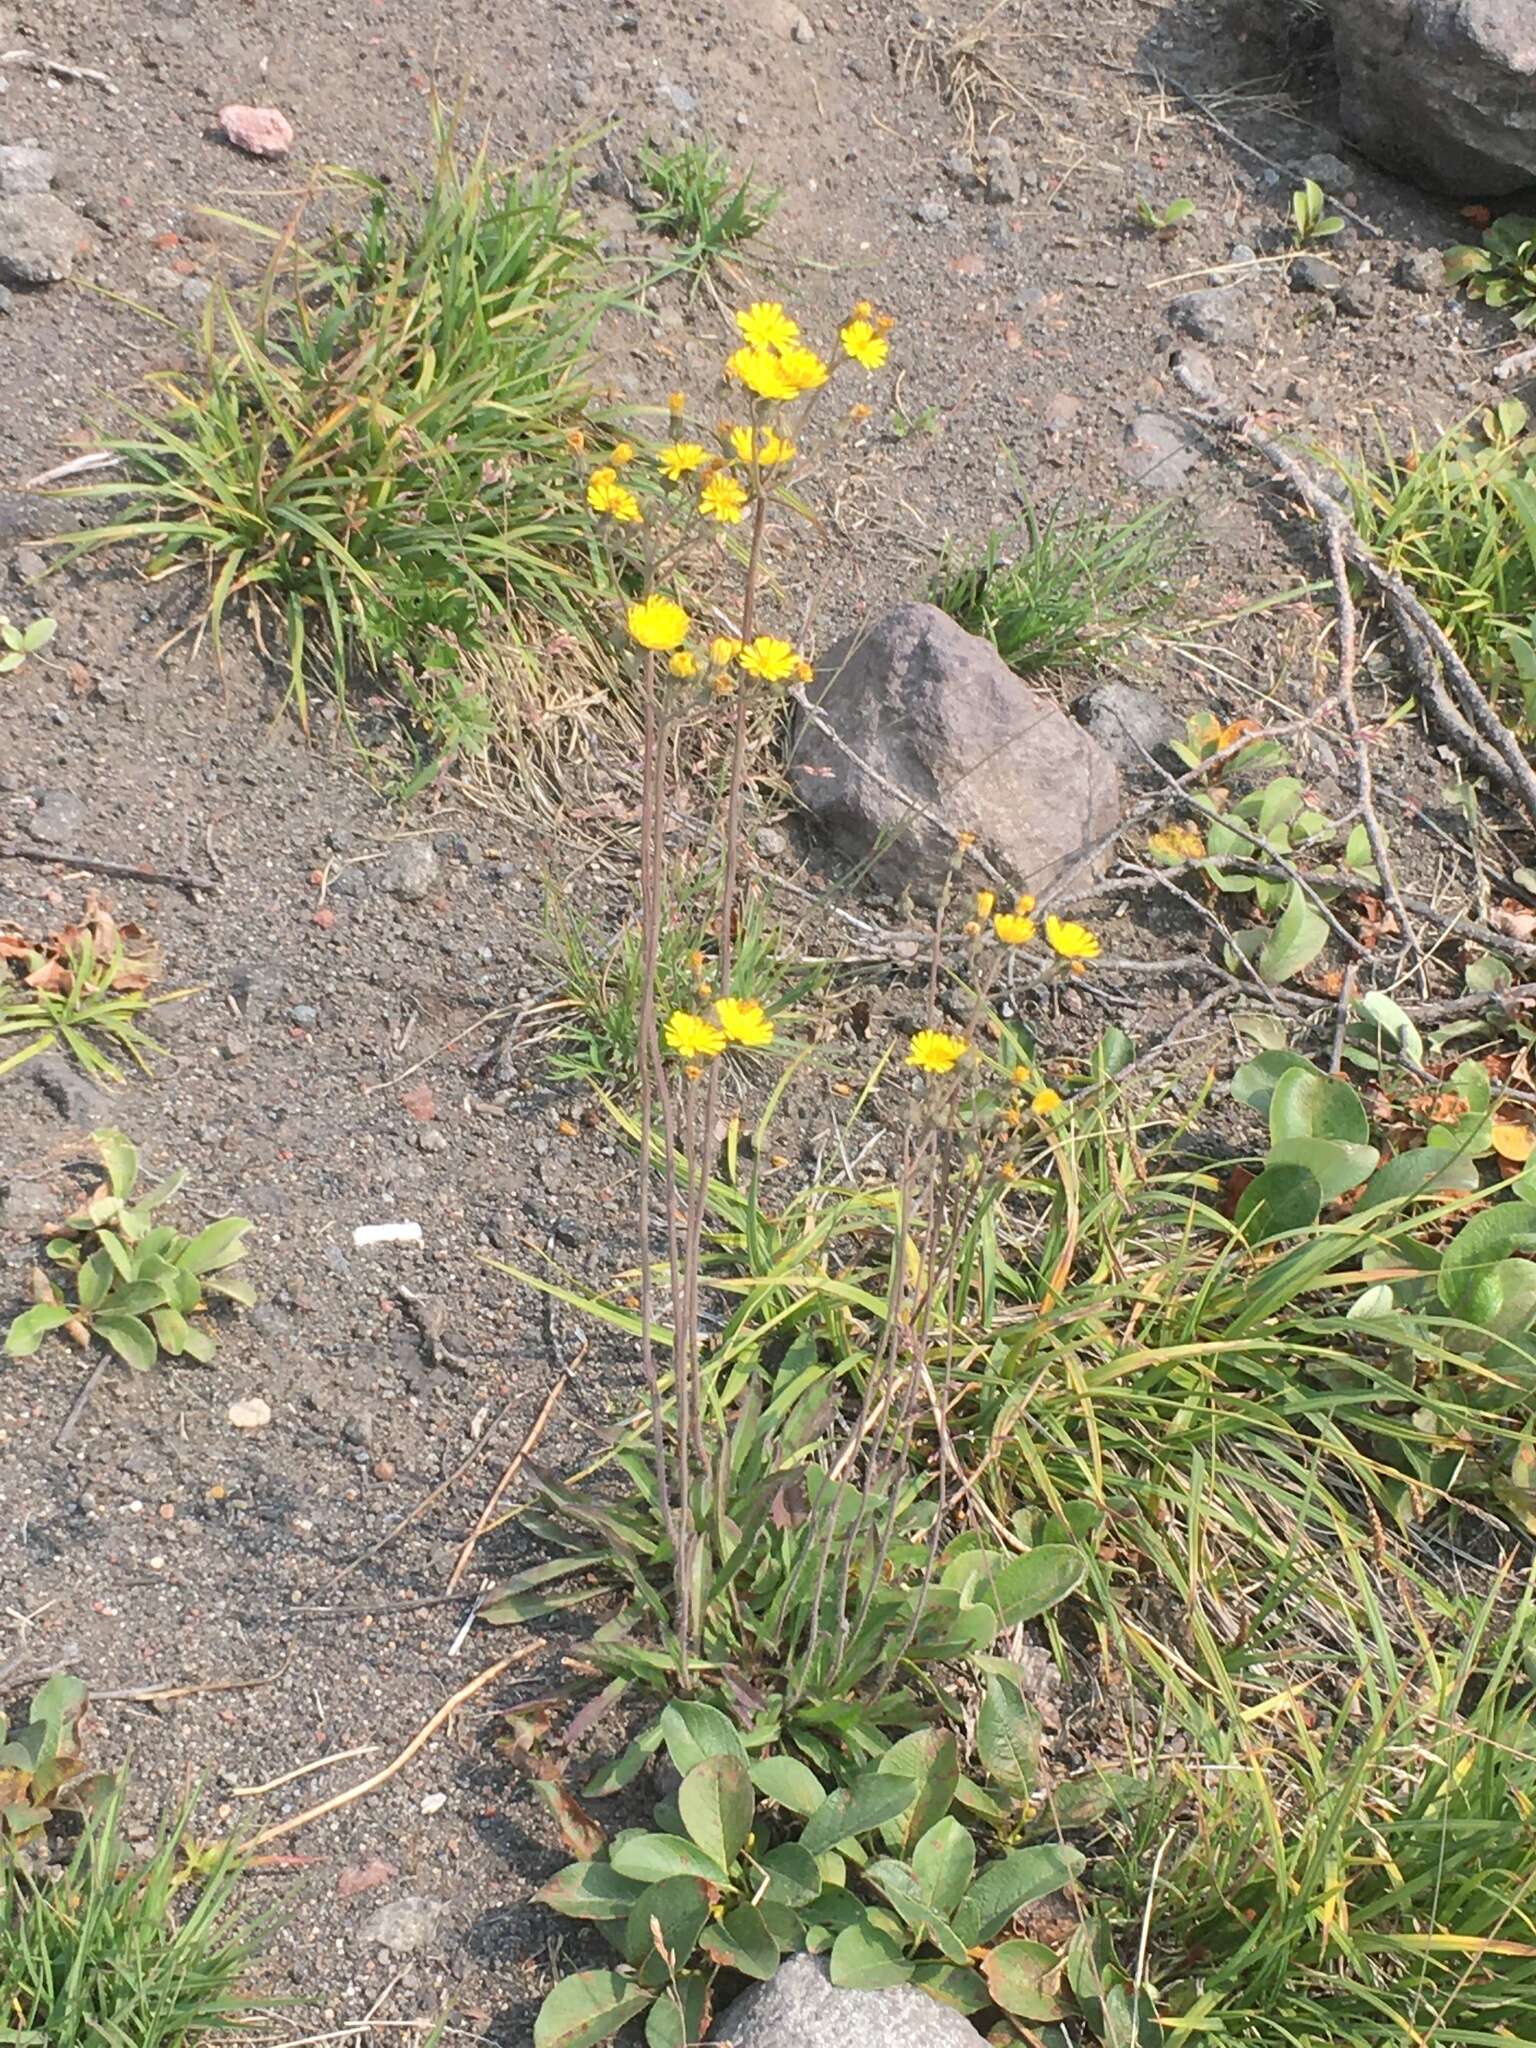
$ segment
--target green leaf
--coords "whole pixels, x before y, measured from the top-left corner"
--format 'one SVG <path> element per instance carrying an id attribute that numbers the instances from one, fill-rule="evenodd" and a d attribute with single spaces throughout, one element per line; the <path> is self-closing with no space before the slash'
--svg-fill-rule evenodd
<path id="1" fill-rule="evenodd" d="M 749 1767 L 753 1785 L 764 1798 L 802 1817 L 808 1817 L 816 1812 L 827 1797 L 826 1789 L 811 1770 L 801 1760 L 788 1756 L 773 1756 L 755 1759 Z"/>
<path id="2" fill-rule="evenodd" d="M 661 1729 L 659 1721 L 653 1723 L 631 1742 L 619 1756 L 598 1767 L 583 1787 L 583 1798 L 608 1797 L 630 1784 L 645 1766 L 661 1743 Z"/>
<path id="3" fill-rule="evenodd" d="M 1269 1127 L 1272 1143 L 1311 1137 L 1358 1145 L 1367 1144 L 1370 1135 L 1367 1115 L 1354 1086 L 1347 1081 L 1333 1079 L 1310 1067 L 1294 1068 L 1277 1078 L 1269 1108 Z"/>
<path id="4" fill-rule="evenodd" d="M 1270 935 L 1259 951 L 1256 963 L 1260 977 L 1272 985 L 1279 985 L 1305 969 L 1318 955 L 1327 943 L 1328 927 L 1323 918 L 1311 908 L 1298 884 L 1293 883 L 1286 906 Z"/>
<path id="5" fill-rule="evenodd" d="M 1446 1248 L 1441 1259 L 1436 1287 L 1441 1301 L 1450 1313 L 1477 1327 L 1492 1327 L 1505 1293 L 1496 1269 L 1516 1251 L 1536 1246 L 1536 1217 L 1525 1203 L 1503 1203 L 1470 1219 Z"/>
<path id="6" fill-rule="evenodd" d="M 1365 1047 L 1379 1060 L 1390 1058 L 1414 1065 L 1422 1063 L 1424 1049 L 1421 1035 L 1408 1014 L 1385 993 L 1372 991 L 1357 1002 L 1354 1011 L 1355 1019 L 1348 1034 L 1350 1043 Z"/>
<path id="7" fill-rule="evenodd" d="M 118 1277 L 127 1283 L 133 1279 L 136 1271 L 134 1257 L 125 1241 L 114 1230 L 101 1231 L 98 1242 L 98 1249 L 114 1270 Z"/>
<path id="8" fill-rule="evenodd" d="M 988 1598 L 999 1614 L 1004 1628 L 1013 1628 L 1038 1617 L 1075 1591 L 1087 1574 L 1088 1564 L 1082 1553 L 1070 1545 L 1044 1544 L 1010 1560 L 989 1587 Z"/>
<path id="9" fill-rule="evenodd" d="M 954 1931 L 969 1949 L 988 1941 L 1023 1907 L 1063 1888 L 1080 1874 L 1087 1861 L 1079 1851 L 1062 1844 L 1047 1844 L 1013 1851 L 983 1867 L 953 1917 Z"/>
<path id="10" fill-rule="evenodd" d="M 766 1852 L 759 1860 L 760 1868 L 770 1879 L 764 1897 L 769 1901 L 793 1908 L 812 1904 L 822 1891 L 822 1875 L 816 1859 L 796 1843 L 784 1843 Z"/>
<path id="11" fill-rule="evenodd" d="M 81 1308 L 87 1312 L 94 1311 L 104 1300 L 114 1281 L 115 1269 L 111 1260 L 104 1248 L 98 1248 L 80 1267 L 76 1284 L 77 1295 Z"/>
<path id="12" fill-rule="evenodd" d="M 1023 1939 L 1009 1939 L 992 1949 L 981 1966 L 986 1984 L 994 2002 L 1005 2011 L 1024 2019 L 1043 2022 L 1062 2018 L 1069 2008 L 1057 1989 L 1062 1961 L 1045 1944 Z"/>
<path id="13" fill-rule="evenodd" d="M 968 1830 L 953 1816 L 947 1816 L 937 1822 L 925 1833 L 912 1852 L 912 1864 L 924 1897 L 933 1908 L 948 1919 L 953 1916 L 972 1881 L 975 1863 L 975 1844 Z"/>
<path id="14" fill-rule="evenodd" d="M 881 1758 L 877 1767 L 879 1772 L 910 1779 L 915 1789 L 911 1804 L 896 1818 L 882 1825 L 882 1839 L 899 1854 L 905 1855 L 934 1822 L 949 1811 L 960 1778 L 956 1739 L 950 1731 L 930 1728 L 917 1730 L 893 1744 Z"/>
<path id="15" fill-rule="evenodd" d="M 971 1968 L 961 1968 L 945 1963 L 919 1961 L 913 1965 L 909 1981 L 940 2003 L 965 2014 L 977 2012 L 992 2001 L 986 1983 L 979 1972 Z"/>
<path id="16" fill-rule="evenodd" d="M 1382 1163 L 1367 1182 L 1355 1213 L 1384 1204 L 1396 1204 L 1429 1192 L 1470 1191 L 1477 1187 L 1479 1178 L 1473 1158 L 1438 1148 L 1422 1147 L 1398 1154 Z"/>
<path id="17" fill-rule="evenodd" d="M 1023 1699 L 1018 1687 L 996 1673 L 989 1676 L 978 1715 L 976 1737 L 978 1754 L 991 1779 L 1020 1800 L 1031 1798 L 1038 1777 L 1041 1718 Z"/>
<path id="18" fill-rule="evenodd" d="M 899 1934 L 866 1912 L 838 1934 L 832 1945 L 829 1960 L 831 1983 L 842 1989 L 873 1989 L 910 1982 L 913 1967 L 905 1955 Z"/>
<path id="19" fill-rule="evenodd" d="M 689 1836 L 722 1870 L 731 1871 L 752 1829 L 754 1802 L 748 1767 L 743 1758 L 719 1752 L 707 1757 L 688 1772 L 677 1795 L 680 1816 Z"/>
<path id="20" fill-rule="evenodd" d="M 1232 1078 L 1231 1089 L 1235 1099 L 1268 1119 L 1274 1091 L 1280 1079 L 1293 1070 L 1317 1071 L 1303 1056 L 1289 1050 L 1276 1048 L 1263 1051 L 1237 1068 Z"/>
<path id="21" fill-rule="evenodd" d="M 757 1980 L 765 1980 L 773 1975 L 780 1961 L 779 1947 L 759 1911 L 751 1905 L 740 1905 L 725 1914 L 721 1920 L 707 1923 L 700 1940 L 700 1946 L 713 1961 Z"/>
<path id="22" fill-rule="evenodd" d="M 121 1131 L 108 1127 L 92 1132 L 92 1139 L 102 1157 L 111 1193 L 121 1201 L 127 1201 L 131 1196 L 139 1174 L 139 1160 L 135 1148 Z"/>
<path id="23" fill-rule="evenodd" d="M 1307 1167 L 1299 1164 L 1276 1164 L 1268 1167 L 1254 1178 L 1240 1196 L 1234 1212 L 1234 1225 L 1247 1243 L 1254 1245 L 1309 1229 L 1319 1218 L 1324 1199 L 1318 1179 Z"/>
<path id="24" fill-rule="evenodd" d="M 869 1864 L 863 1874 L 866 1881 L 884 1897 L 901 1919 L 913 1932 L 925 1935 L 948 1962 L 963 1966 L 967 1960 L 967 1948 L 955 1934 L 946 1917 L 929 1905 L 911 1865 L 890 1858 L 877 1858 Z"/>
<path id="25" fill-rule="evenodd" d="M 633 1903 L 627 1918 L 624 1939 L 625 1961 L 637 1970 L 640 1983 L 655 1987 L 664 1985 L 671 1971 L 656 1947 L 657 1930 L 674 1969 L 687 1964 L 709 1919 L 712 1896 L 709 1887 L 694 1877 L 673 1877 L 643 1890 Z"/>
<path id="26" fill-rule="evenodd" d="M 672 1986 L 659 1994 L 647 2017 L 645 2036 L 646 2048 L 692 2048 L 703 2036 L 711 1978 L 701 1973 L 687 1971 L 675 1979 Z"/>
<path id="27" fill-rule="evenodd" d="M 245 1248 L 239 1241 L 252 1227 L 250 1220 L 237 1217 L 226 1217 L 213 1222 L 191 1240 L 177 1262 L 186 1269 L 201 1274 L 233 1263 L 245 1255 Z"/>
<path id="28" fill-rule="evenodd" d="M 1313 1137 L 1283 1139 L 1270 1147 L 1265 1167 L 1302 1166 L 1314 1177 L 1325 1203 L 1332 1201 L 1368 1180 L 1378 1162 L 1379 1152 L 1372 1146 Z"/>
<path id="29" fill-rule="evenodd" d="M 4 1347 L 6 1354 L 15 1357 L 27 1357 L 35 1354 L 46 1334 L 70 1321 L 74 1312 L 66 1304 L 44 1303 L 25 1310 L 15 1317 L 9 1326 Z"/>
<path id="30" fill-rule="evenodd" d="M 133 1314 L 103 1313 L 96 1316 L 92 1326 L 93 1332 L 109 1345 L 134 1371 L 148 1371 L 154 1366 L 157 1355 L 156 1340 L 150 1327 Z"/>
<path id="31" fill-rule="evenodd" d="M 534 1895 L 537 1901 L 565 1917 L 594 1921 L 625 1920 L 636 1899 L 643 1894 L 644 1886 L 614 1870 L 608 1863 L 594 1860 L 576 1862 L 560 1870 Z"/>
<path id="32" fill-rule="evenodd" d="M 807 1823 L 800 1836 L 800 1845 L 813 1855 L 869 1832 L 906 1810 L 913 1803 L 917 1788 L 913 1780 L 886 1771 L 867 1771 L 827 1797 Z"/>
<path id="33" fill-rule="evenodd" d="M 684 1777 L 703 1761 L 717 1755 L 730 1755 L 747 1764 L 747 1752 L 736 1726 L 724 1712 L 703 1702 L 675 1701 L 667 1705 L 660 1717 L 661 1733 L 674 1767 Z"/>
<path id="34" fill-rule="evenodd" d="M 1097 1770 L 1087 1775 L 1061 1783 L 1050 1793 L 1049 1804 L 1051 1817 L 1059 1831 L 1064 1832 L 1095 1825 L 1111 1814 L 1127 1815 L 1145 1802 L 1152 1788 L 1150 1780 L 1111 1770 Z"/>
<path id="35" fill-rule="evenodd" d="M 688 1839 L 670 1834 L 642 1833 L 616 1839 L 610 1851 L 611 1866 L 621 1874 L 647 1884 L 656 1883 L 673 1876 L 690 1876 L 700 1878 L 722 1889 L 728 1884 L 727 1873 L 702 1849 Z"/>
<path id="36" fill-rule="evenodd" d="M 544 2000 L 534 2024 L 533 2048 L 588 2048 L 611 2039 L 627 2021 L 645 2010 L 652 2003 L 652 1994 L 611 1970 L 587 1970 L 559 1981 Z"/>

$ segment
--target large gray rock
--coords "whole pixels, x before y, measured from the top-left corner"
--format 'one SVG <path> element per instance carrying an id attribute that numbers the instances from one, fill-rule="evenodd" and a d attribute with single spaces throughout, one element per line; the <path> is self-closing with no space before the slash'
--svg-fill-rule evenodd
<path id="1" fill-rule="evenodd" d="M 984 2039 L 962 2014 L 907 1986 L 873 1990 L 844 1990 L 831 1986 L 825 1958 L 802 1954 L 789 1957 L 770 1980 L 752 1986 L 732 2003 L 716 2022 L 710 2040 L 737 2048 L 978 2048 Z"/>
<path id="2" fill-rule="evenodd" d="M 1501 196 L 1536 182 L 1536 7 L 1531 0 L 1331 0 L 1343 124 L 1354 143 L 1380 165 L 1434 190 L 1470 197 Z"/>
<path id="3" fill-rule="evenodd" d="M 88 241 L 89 228 L 85 220 L 48 191 L 0 200 L 0 278 L 24 286 L 43 286 L 69 278 L 76 257 Z"/>
<path id="4" fill-rule="evenodd" d="M 1015 887 L 1041 895 L 1066 891 L 1103 871 L 1120 814 L 1120 780 L 1113 761 L 1049 699 L 1021 682 L 990 646 L 929 604 L 906 604 L 837 644 L 821 662 L 807 696 L 827 729 L 802 713 L 797 721 L 790 772 L 797 795 L 837 849 L 855 862 L 867 863 L 878 883 L 931 901 L 949 873 L 961 833 L 975 834 L 979 848 Z"/>
<path id="5" fill-rule="evenodd" d="M 53 182 L 55 165 L 51 153 L 32 141 L 0 146 L 0 198 L 7 199 L 46 193 Z"/>

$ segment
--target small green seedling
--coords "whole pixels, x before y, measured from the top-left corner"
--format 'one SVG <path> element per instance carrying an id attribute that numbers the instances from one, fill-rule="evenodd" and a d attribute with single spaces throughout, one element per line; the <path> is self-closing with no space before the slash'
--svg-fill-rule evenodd
<path id="1" fill-rule="evenodd" d="M 25 1720 L 10 1730 L 5 1714 L 0 1711 L 0 1870 L 26 1845 L 37 1842 L 57 1813 L 87 1811 L 111 1784 L 110 1777 L 88 1774 L 78 1744 L 77 1725 L 87 1699 L 85 1684 L 71 1674 L 60 1672 L 49 1678 L 32 1698 Z"/>
<path id="2" fill-rule="evenodd" d="M 209 1362 L 217 1349 L 212 1331 L 188 1319 L 204 1312 L 212 1295 L 250 1307 L 256 1298 L 250 1286 L 229 1271 L 244 1256 L 248 1219 L 221 1217 L 190 1238 L 151 1218 L 178 1192 L 187 1177 L 184 1170 L 140 1194 L 138 1153 L 120 1131 L 105 1129 L 92 1133 L 108 1179 L 47 1245 L 47 1258 L 73 1276 L 74 1301 L 66 1300 L 39 1271 L 44 1298 L 14 1318 L 3 1348 L 13 1358 L 33 1355 L 49 1331 L 62 1330 L 82 1346 L 94 1338 L 110 1346 L 133 1370 L 151 1370 L 161 1354 Z"/>
<path id="3" fill-rule="evenodd" d="M 1341 232 L 1345 224 L 1342 216 L 1326 212 L 1327 200 L 1322 187 L 1314 180 L 1308 179 L 1292 194 L 1290 207 L 1295 243 L 1298 248 L 1304 248 L 1314 242 L 1332 237 Z"/>
<path id="4" fill-rule="evenodd" d="M 1447 285 L 1465 285 L 1469 296 L 1490 306 L 1509 310 L 1516 328 L 1524 329 L 1536 322 L 1536 217 L 1508 214 L 1492 222 L 1483 234 L 1482 245 L 1457 245 L 1446 252 L 1443 258 Z"/>
<path id="5" fill-rule="evenodd" d="M 18 670 L 29 656 L 37 653 L 51 641 L 56 631 L 57 621 L 49 616 L 40 617 L 24 628 L 15 626 L 6 615 L 0 614 L 0 676 Z"/>
<path id="6" fill-rule="evenodd" d="M 1196 211 L 1194 201 L 1184 197 L 1174 199 L 1159 211 L 1144 195 L 1138 195 L 1136 202 L 1137 218 L 1141 226 L 1162 236 L 1172 235 L 1182 225 L 1192 220 Z"/>
<path id="7" fill-rule="evenodd" d="M 692 142 L 666 152 L 648 143 L 639 154 L 641 179 L 657 194 L 656 203 L 640 213 L 643 224 L 685 245 L 680 264 L 700 275 L 766 228 L 783 196 L 776 188 L 758 186 L 750 173 L 738 179 L 725 155 L 705 143 Z"/>

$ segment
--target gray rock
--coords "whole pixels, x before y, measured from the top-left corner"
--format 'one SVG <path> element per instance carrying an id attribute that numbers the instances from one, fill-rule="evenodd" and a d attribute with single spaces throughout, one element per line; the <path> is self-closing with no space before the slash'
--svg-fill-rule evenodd
<path id="1" fill-rule="evenodd" d="M 1296 257 L 1289 266 L 1288 280 L 1291 291 L 1300 294 L 1316 294 L 1331 298 L 1337 295 L 1344 283 L 1343 273 L 1338 266 L 1319 256 L 1303 254 Z"/>
<path id="2" fill-rule="evenodd" d="M 926 225 L 940 225 L 950 218 L 950 209 L 946 202 L 936 197 L 930 196 L 920 201 L 914 211 L 914 218 L 920 223 Z"/>
<path id="3" fill-rule="evenodd" d="M 1178 383 L 1202 405 L 1213 406 L 1221 404 L 1223 395 L 1213 365 L 1203 351 L 1192 347 L 1180 347 L 1172 358 L 1173 372 Z"/>
<path id="4" fill-rule="evenodd" d="M 417 1138 L 417 1146 L 420 1151 L 431 1153 L 442 1152 L 448 1148 L 449 1138 L 440 1128 L 428 1127 L 419 1132 Z"/>
<path id="5" fill-rule="evenodd" d="M 82 800 L 72 792 L 65 789 L 47 791 L 33 814 L 26 822 L 31 837 L 45 845 L 76 846 L 85 827 L 85 812 Z"/>
<path id="6" fill-rule="evenodd" d="M 68 279 L 75 260 L 90 234 L 87 221 L 47 191 L 0 200 L 0 278 L 24 286 L 43 286 Z"/>
<path id="7" fill-rule="evenodd" d="M 1309 179 L 1316 183 L 1329 195 L 1339 196 L 1353 189 L 1355 178 L 1352 168 L 1333 152 L 1322 151 L 1294 164 L 1292 168 L 1299 179 Z"/>
<path id="8" fill-rule="evenodd" d="M 0 315 L 7 315 L 12 311 L 14 304 L 14 295 L 8 287 L 0 284 Z"/>
<path id="9" fill-rule="evenodd" d="M 1153 494 L 1166 495 L 1181 489 L 1198 463 L 1198 452 L 1185 426 L 1167 415 L 1149 411 L 1138 414 L 1127 429 L 1121 455 L 1122 465 L 1133 480 Z"/>
<path id="10" fill-rule="evenodd" d="M 53 182 L 55 165 L 52 154 L 34 143 L 24 142 L 0 147 L 0 199 L 12 199 L 46 193 Z"/>
<path id="11" fill-rule="evenodd" d="M 712 2031 L 710 2041 L 736 2048 L 978 2048 L 984 2039 L 964 2016 L 910 1985 L 870 1990 L 844 1990 L 831 1985 L 826 1957 L 797 1954 L 786 1959 L 770 1980 L 749 1987 L 721 2014 Z"/>
<path id="12" fill-rule="evenodd" d="M 24 585 L 39 581 L 46 575 L 48 566 L 46 559 L 38 550 L 26 547 L 17 549 L 12 561 L 12 570 L 16 579 Z"/>
<path id="13" fill-rule="evenodd" d="M 1247 266 L 1255 264 L 1258 260 L 1257 250 L 1250 244 L 1242 241 L 1233 244 L 1229 251 L 1228 263 L 1235 266 Z"/>
<path id="14" fill-rule="evenodd" d="M 690 116 L 698 110 L 697 98 L 685 87 L 664 77 L 657 81 L 656 94 L 658 100 L 669 105 L 682 116 Z"/>
<path id="15" fill-rule="evenodd" d="M 1181 723 L 1151 692 L 1115 678 L 1094 686 L 1071 704 L 1071 715 L 1121 770 L 1144 775 L 1152 772 L 1148 757 L 1161 758 L 1173 741 L 1183 738 Z"/>
<path id="16" fill-rule="evenodd" d="M 290 1022 L 301 1029 L 312 1029 L 318 1024 L 319 1016 L 318 1009 L 313 1005 L 306 1003 L 299 1003 L 290 1007 L 288 1014 Z"/>
<path id="17" fill-rule="evenodd" d="M 949 151 L 944 158 L 942 167 L 945 175 L 964 191 L 975 191 L 980 184 L 969 152 L 958 147 Z"/>
<path id="18" fill-rule="evenodd" d="M 1400 256 L 1393 272 L 1393 280 L 1399 287 L 1421 295 L 1435 295 L 1447 290 L 1444 261 L 1441 252 L 1435 249 L 1422 249 L 1405 252 Z"/>
<path id="19" fill-rule="evenodd" d="M 1369 280 L 1362 278 L 1349 278 L 1335 296 L 1335 302 L 1340 312 L 1353 319 L 1362 320 L 1371 318 L 1377 309 L 1374 289 Z"/>
<path id="20" fill-rule="evenodd" d="M 1001 205 L 1017 203 L 1022 195 L 1022 176 L 1008 141 L 998 138 L 989 143 L 983 158 L 986 176 L 986 199 L 989 203 Z"/>
<path id="21" fill-rule="evenodd" d="M 799 712 L 789 773 L 797 795 L 836 849 L 870 869 L 879 885 L 932 901 L 949 871 L 960 834 L 974 833 L 981 849 L 1021 890 L 1059 891 L 1103 871 L 1119 819 L 1119 778 L 1113 763 L 1051 701 L 1019 680 L 993 649 L 930 604 L 905 604 L 838 643 L 822 660 L 808 696 L 823 725 Z"/>
<path id="22" fill-rule="evenodd" d="M 53 1107 L 72 1125 L 88 1130 L 100 1127 L 112 1121 L 115 1111 L 105 1092 L 83 1076 L 64 1057 L 49 1054 L 28 1060 L 21 1071 L 44 1095 Z"/>
<path id="23" fill-rule="evenodd" d="M 396 1955 L 407 1955 L 418 1952 L 430 1944 L 449 1909 L 445 1901 L 419 1895 L 408 1895 L 385 1903 L 370 1913 L 359 1929 L 359 1940 L 366 1944 L 384 1948 Z"/>
<path id="24" fill-rule="evenodd" d="M 765 825 L 758 828 L 754 835 L 754 846 L 761 857 L 771 860 L 781 860 L 787 857 L 790 850 L 790 843 L 786 834 L 776 826 Z"/>
<path id="25" fill-rule="evenodd" d="M 1330 0 L 1344 127 L 1351 141 L 1374 161 L 1433 190 L 1479 199 L 1510 193 L 1536 181 L 1536 29 L 1531 0 Z"/>
<path id="26" fill-rule="evenodd" d="M 430 893 L 437 879 L 438 857 L 430 839 L 417 835 L 401 841 L 380 865 L 379 884 L 386 892 L 405 902 L 420 902 Z"/>
<path id="27" fill-rule="evenodd" d="M 797 11 L 791 20 L 790 33 L 793 42 L 802 45 L 808 45 L 814 41 L 815 33 L 813 26 L 805 14 Z"/>
<path id="28" fill-rule="evenodd" d="M 1168 318 L 1174 329 L 1206 344 L 1250 345 L 1254 338 L 1253 316 L 1245 294 L 1235 288 L 1201 290 L 1183 294 L 1173 300 L 1168 307 Z"/>

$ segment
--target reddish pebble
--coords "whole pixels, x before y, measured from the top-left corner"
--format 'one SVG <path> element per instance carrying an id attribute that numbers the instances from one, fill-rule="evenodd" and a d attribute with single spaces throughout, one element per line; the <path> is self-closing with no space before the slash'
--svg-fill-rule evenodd
<path id="1" fill-rule="evenodd" d="M 279 157 L 287 154 L 294 140 L 294 130 L 284 115 L 276 109 L 233 104 L 220 108 L 219 121 L 227 138 L 233 145 L 251 155 L 264 158 Z"/>
<path id="2" fill-rule="evenodd" d="M 395 1467 L 392 1461 L 386 1458 L 382 1458 L 374 1461 L 371 1469 L 374 1479 L 385 1482 L 392 1480 L 395 1475 Z"/>
<path id="3" fill-rule="evenodd" d="M 335 912 L 328 908 L 321 908 L 313 913 L 313 923 L 319 928 L 328 930 L 335 925 Z"/>

